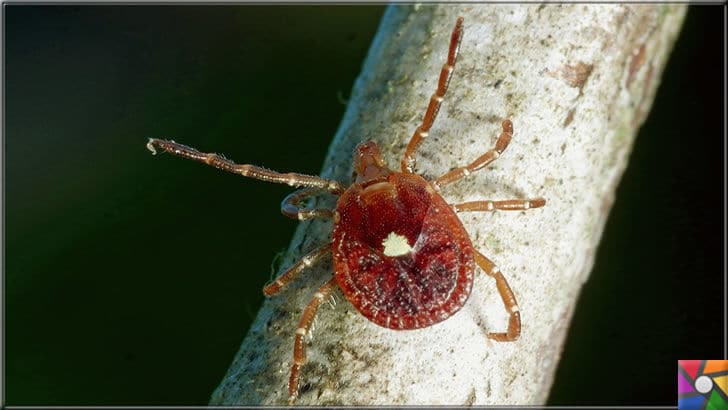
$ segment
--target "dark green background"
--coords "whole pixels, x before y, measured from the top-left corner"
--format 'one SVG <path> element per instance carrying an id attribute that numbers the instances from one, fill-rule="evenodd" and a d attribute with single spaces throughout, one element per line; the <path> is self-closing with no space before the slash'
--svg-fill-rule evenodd
<path id="1" fill-rule="evenodd" d="M 247 180 L 169 156 L 151 156 L 145 147 L 147 136 L 169 137 L 206 150 L 222 152 L 233 159 L 277 169 L 316 174 L 343 113 L 344 105 L 384 9 L 380 6 L 79 6 L 4 6 L 5 17 L 5 404 L 18 405 L 204 404 L 224 374 L 263 298 L 261 288 L 269 278 L 275 254 L 285 249 L 297 224 L 280 215 L 278 204 L 289 188 Z M 583 290 L 549 404 L 674 404 L 676 359 L 722 357 L 722 62 L 722 13 L 718 7 L 692 7 L 651 114 L 639 136 L 605 232 L 592 277 Z"/>

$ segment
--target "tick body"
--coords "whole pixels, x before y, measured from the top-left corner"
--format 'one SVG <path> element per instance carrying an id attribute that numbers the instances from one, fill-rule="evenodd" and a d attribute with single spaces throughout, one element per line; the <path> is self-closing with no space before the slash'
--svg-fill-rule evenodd
<path id="1" fill-rule="evenodd" d="M 442 188 L 483 168 L 499 157 L 507 147 L 514 132 L 510 119 L 502 121 L 502 130 L 493 147 L 469 164 L 456 168 L 433 180 L 427 180 L 414 172 L 414 154 L 434 123 L 453 74 L 463 33 L 462 18 L 459 18 L 452 33 L 446 61 L 441 69 L 436 89 L 431 97 L 422 121 L 410 139 L 401 161 L 401 171 L 390 170 L 385 164 L 375 143 L 370 141 L 358 145 L 353 156 L 354 180 L 347 188 L 337 181 L 296 173 L 281 173 L 248 164 L 237 164 L 217 154 L 205 153 L 172 141 L 150 139 L 147 146 L 153 153 L 159 150 L 216 167 L 225 171 L 256 179 L 304 188 L 286 196 L 281 205 L 282 214 L 295 219 L 333 218 L 334 225 L 331 242 L 312 250 L 262 290 L 268 296 L 275 295 L 307 268 L 330 254 L 333 258 L 334 276 L 315 291 L 293 332 L 294 344 L 288 390 L 291 402 L 297 397 L 303 366 L 306 361 L 306 339 L 320 305 L 338 288 L 352 305 L 367 319 L 386 328 L 400 330 L 424 328 L 444 320 L 456 313 L 466 302 L 470 294 L 476 272 L 481 271 L 494 279 L 500 296 L 509 315 L 507 331 L 487 333 L 487 337 L 497 341 L 513 341 L 518 339 L 521 329 L 520 314 L 516 299 L 503 274 L 495 264 L 475 249 L 456 213 L 504 210 L 527 210 L 544 206 L 545 199 L 482 200 L 455 204 L 448 203 L 439 193 Z M 335 209 L 307 208 L 301 204 L 312 196 L 327 193 L 339 196 Z"/>
<path id="2" fill-rule="evenodd" d="M 337 221 L 333 233 L 333 253 L 335 277 L 338 285 L 348 300 L 368 319 L 384 327 L 395 329 L 414 329 L 428 326 L 441 321 L 453 314 L 464 304 L 472 287 L 474 267 L 473 249 L 469 237 L 454 211 L 435 190 L 431 184 L 416 174 L 393 172 L 383 168 L 380 176 L 352 186 L 340 197 L 337 206 Z"/>

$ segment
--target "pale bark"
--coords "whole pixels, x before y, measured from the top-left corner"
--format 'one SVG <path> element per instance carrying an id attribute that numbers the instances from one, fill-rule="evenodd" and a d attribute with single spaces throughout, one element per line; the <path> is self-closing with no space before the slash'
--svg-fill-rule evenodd
<path id="1" fill-rule="evenodd" d="M 659 80 L 686 11 L 686 5 L 582 4 L 546 5 L 471 5 L 392 6 L 388 9 L 351 96 L 346 114 L 330 149 L 322 175 L 347 182 L 351 174 L 351 153 L 356 143 L 368 139 L 378 142 L 389 165 L 396 170 L 408 139 L 422 117 L 447 52 L 450 32 L 458 16 L 465 17 L 460 57 L 439 117 L 417 155 L 417 171 L 430 179 L 474 159 L 494 145 L 503 118 L 512 119 L 515 132 L 509 148 L 490 167 L 442 190 L 449 203 L 480 199 L 547 198 L 546 207 L 523 212 L 467 213 L 460 216 L 476 247 L 500 266 L 519 300 L 524 329 L 518 342 L 500 343 L 486 339 L 486 333 L 506 330 L 507 316 L 492 279 L 478 272 L 470 299 L 459 313 L 438 325 L 414 331 L 392 331 L 369 322 L 337 292 L 338 306 L 321 310 L 301 384 L 306 386 L 296 404 L 543 404 L 547 398 L 577 297 L 593 265 L 595 251 L 637 131 L 649 111 Z M 285 404 L 294 333 L 300 313 L 315 291 L 332 274 L 330 261 L 318 264 L 278 296 L 265 302 L 211 403 L 232 405 Z M 307 222 L 300 224 L 285 261 L 289 264 L 330 237 L 332 222 Z M 327 197 L 316 204 L 333 206 L 334 200 Z"/>

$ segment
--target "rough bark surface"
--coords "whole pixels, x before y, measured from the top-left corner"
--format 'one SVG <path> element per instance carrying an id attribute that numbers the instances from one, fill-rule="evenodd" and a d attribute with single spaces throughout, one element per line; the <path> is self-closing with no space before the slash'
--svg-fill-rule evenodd
<path id="1" fill-rule="evenodd" d="M 460 216 L 476 248 L 496 262 L 509 281 L 519 302 L 524 327 L 519 341 L 503 344 L 486 339 L 486 333 L 506 329 L 507 315 L 492 279 L 478 272 L 471 297 L 461 311 L 442 323 L 421 330 L 395 331 L 379 327 L 363 317 L 337 292 L 338 305 L 321 309 L 301 381 L 302 390 L 296 404 L 450 404 L 454 405 L 543 404 L 546 400 L 579 291 L 590 272 L 599 240 L 637 131 L 649 111 L 662 72 L 686 11 L 686 5 L 584 4 L 542 5 L 412 5 L 392 6 L 386 11 L 321 174 L 345 182 L 351 177 L 351 154 L 355 144 L 368 139 L 378 142 L 389 165 L 396 170 L 408 140 L 423 115 L 447 53 L 450 33 L 458 16 L 465 17 L 460 57 L 438 119 L 418 153 L 416 171 L 430 179 L 473 160 L 494 145 L 503 118 L 511 119 L 515 130 L 512 142 L 503 155 L 489 167 L 443 189 L 443 197 L 451 203 L 480 199 L 547 198 L 546 207 L 523 212 L 465 213 Z M 212 405 L 286 404 L 294 334 L 300 314 L 315 292 L 332 274 L 330 260 L 315 265 L 278 296 L 266 300 L 223 381 L 212 395 Z M 302 222 L 292 241 L 284 266 L 290 265 L 308 251 L 330 239 L 332 222 Z M 335 198 L 321 198 L 316 205 L 334 206 Z"/>

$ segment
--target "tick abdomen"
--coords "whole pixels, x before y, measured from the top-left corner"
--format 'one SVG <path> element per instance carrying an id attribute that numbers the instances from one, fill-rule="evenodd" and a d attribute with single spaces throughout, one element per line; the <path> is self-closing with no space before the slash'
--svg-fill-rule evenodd
<path id="1" fill-rule="evenodd" d="M 468 236 L 454 212 L 423 178 L 413 174 L 392 173 L 384 179 L 364 185 L 354 185 L 342 195 L 337 205 L 339 218 L 333 233 L 333 249 L 336 278 L 345 296 L 365 317 L 382 326 L 394 329 L 414 329 L 428 326 L 443 320 L 455 313 L 466 301 L 471 289 L 473 276 L 473 257 Z"/>

